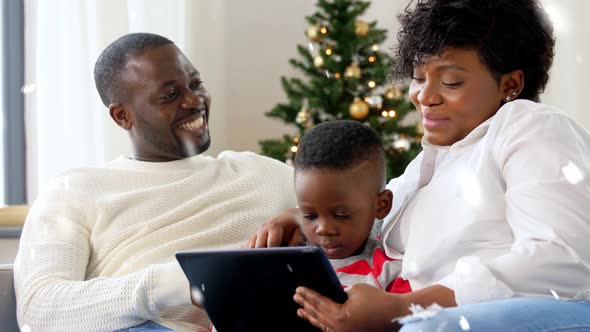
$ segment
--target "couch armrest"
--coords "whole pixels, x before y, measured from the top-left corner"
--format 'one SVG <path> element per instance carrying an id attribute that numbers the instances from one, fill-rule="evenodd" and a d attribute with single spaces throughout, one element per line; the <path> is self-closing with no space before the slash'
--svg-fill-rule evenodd
<path id="1" fill-rule="evenodd" d="M 21 227 L 24 223 L 29 210 L 29 206 L 25 205 L 12 205 L 8 206 L 0 206 L 0 227 L 4 226 L 11 227 Z"/>

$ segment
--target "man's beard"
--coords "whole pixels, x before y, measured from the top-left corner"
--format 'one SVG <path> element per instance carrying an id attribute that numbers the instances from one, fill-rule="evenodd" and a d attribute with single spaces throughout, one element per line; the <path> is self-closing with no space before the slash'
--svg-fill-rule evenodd
<path id="1" fill-rule="evenodd" d="M 162 152 L 169 156 L 174 156 L 184 158 L 200 154 L 206 151 L 210 146 L 211 142 L 208 129 L 207 128 L 206 140 L 200 143 L 198 146 L 191 141 L 184 142 L 178 139 L 178 138 L 172 131 L 169 136 L 175 139 L 172 141 L 166 141 L 162 139 L 163 136 L 160 130 L 156 128 L 149 123 L 140 115 L 136 113 L 136 118 L 139 125 L 140 126 L 143 139 L 156 149 L 157 152 Z"/>

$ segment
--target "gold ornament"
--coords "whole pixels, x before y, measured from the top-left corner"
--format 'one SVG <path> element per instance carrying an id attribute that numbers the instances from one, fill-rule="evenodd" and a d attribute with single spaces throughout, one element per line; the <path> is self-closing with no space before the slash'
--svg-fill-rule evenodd
<path id="1" fill-rule="evenodd" d="M 353 102 L 350 106 L 349 108 L 349 112 L 352 118 L 358 120 L 365 118 L 368 114 L 369 112 L 369 108 L 368 104 L 359 98 L 355 97 Z"/>
<path id="2" fill-rule="evenodd" d="M 314 124 L 313 120 L 312 115 L 307 108 L 307 107 L 304 106 L 297 115 L 295 121 L 299 124 L 306 128 L 312 128 Z M 297 136 L 294 140 L 295 143 L 298 143 L 299 139 Z"/>
<path id="3" fill-rule="evenodd" d="M 361 70 L 359 66 L 355 63 L 353 63 L 345 69 L 344 76 L 347 78 L 352 78 L 359 79 L 361 76 Z"/>
<path id="4" fill-rule="evenodd" d="M 401 99 L 402 97 L 402 92 L 400 89 L 392 87 L 390 87 L 385 93 L 385 97 L 388 99 L 392 100 L 393 99 Z"/>
<path id="5" fill-rule="evenodd" d="M 306 32 L 306 36 L 312 41 L 316 42 L 320 42 L 321 40 L 320 29 L 321 29 L 320 25 L 318 25 L 316 24 L 309 27 Z"/>
<path id="6" fill-rule="evenodd" d="M 322 57 L 320 55 L 316 55 L 313 60 L 314 64 L 315 67 L 320 68 L 324 65 L 324 61 Z"/>
<path id="7" fill-rule="evenodd" d="M 369 25 L 367 22 L 360 20 L 356 20 L 355 23 L 355 34 L 359 36 L 365 36 L 368 34 L 369 30 Z"/>
<path id="8" fill-rule="evenodd" d="M 305 107 L 303 107 L 298 113 L 295 120 L 296 122 L 297 123 L 302 125 L 311 120 L 311 114 L 307 108 Z"/>

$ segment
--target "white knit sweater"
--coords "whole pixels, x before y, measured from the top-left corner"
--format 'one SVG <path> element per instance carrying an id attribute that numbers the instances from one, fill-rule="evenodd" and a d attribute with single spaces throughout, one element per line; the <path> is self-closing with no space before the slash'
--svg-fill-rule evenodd
<path id="1" fill-rule="evenodd" d="M 224 152 L 216 158 L 198 156 L 177 161 L 156 163 L 136 161 L 121 157 L 102 168 L 72 169 L 56 179 L 49 190 L 34 203 L 25 224 L 14 269 L 18 317 L 21 328 L 28 326 L 31 331 L 111 331 L 136 325 L 150 319 L 175 330 L 198 331 L 210 327 L 206 314 L 190 304 L 188 282 L 174 258 L 175 252 L 180 250 L 230 248 L 241 247 L 260 225 L 284 209 L 296 206 L 291 168 L 279 162 L 251 153 Z"/>

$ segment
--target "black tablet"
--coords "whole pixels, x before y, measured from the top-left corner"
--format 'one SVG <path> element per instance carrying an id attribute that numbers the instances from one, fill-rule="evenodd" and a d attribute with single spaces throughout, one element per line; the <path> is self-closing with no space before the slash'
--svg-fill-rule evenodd
<path id="1" fill-rule="evenodd" d="M 298 286 L 306 286 L 340 303 L 346 302 L 347 297 L 327 257 L 320 247 L 282 247 L 278 248 L 244 249 L 205 251 L 185 251 L 176 253 L 176 257 L 193 288 L 201 292 L 204 307 L 218 332 L 255 331 L 301 331 L 319 331 L 308 322 L 298 317 L 296 313 L 298 306 L 292 298 Z"/>

